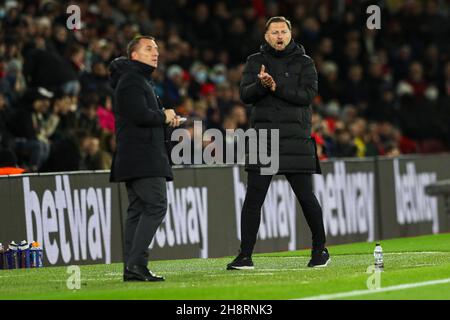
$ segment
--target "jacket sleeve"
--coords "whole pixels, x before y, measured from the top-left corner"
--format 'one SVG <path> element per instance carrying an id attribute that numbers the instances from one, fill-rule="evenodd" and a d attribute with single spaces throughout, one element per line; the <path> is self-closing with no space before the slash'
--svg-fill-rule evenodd
<path id="1" fill-rule="evenodd" d="M 258 72 L 254 62 L 248 58 L 244 69 L 240 86 L 240 97 L 243 102 L 247 104 L 253 104 L 259 101 L 269 93 L 269 89 L 264 87 L 259 79 L 256 75 Z"/>
<path id="2" fill-rule="evenodd" d="M 145 97 L 145 91 L 142 82 L 144 80 L 137 79 L 131 75 L 124 75 L 125 79 L 121 79 L 121 85 L 119 85 L 117 95 L 117 114 L 122 117 L 130 121 L 137 126 L 150 127 L 164 125 L 166 118 L 164 112 L 156 107 L 153 109 L 148 106 L 148 103 Z"/>
<path id="3" fill-rule="evenodd" d="M 273 95 L 284 100 L 290 103 L 301 106 L 309 106 L 312 102 L 318 92 L 318 81 L 317 72 L 312 59 L 308 57 L 307 62 L 303 65 L 300 77 L 299 83 L 289 84 L 290 85 L 277 86 Z"/>

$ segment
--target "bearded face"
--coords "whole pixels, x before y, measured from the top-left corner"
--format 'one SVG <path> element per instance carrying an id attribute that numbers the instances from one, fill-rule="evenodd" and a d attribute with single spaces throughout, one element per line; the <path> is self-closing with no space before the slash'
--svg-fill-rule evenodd
<path id="1" fill-rule="evenodd" d="M 279 51 L 283 51 L 290 42 L 292 37 L 291 31 L 289 29 L 288 25 L 284 22 L 274 22 L 270 24 L 268 29 L 265 34 L 265 39 L 275 50 Z"/>

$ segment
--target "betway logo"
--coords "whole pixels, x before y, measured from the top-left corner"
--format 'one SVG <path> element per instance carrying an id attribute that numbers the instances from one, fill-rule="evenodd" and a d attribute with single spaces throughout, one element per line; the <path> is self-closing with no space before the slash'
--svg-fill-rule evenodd
<path id="1" fill-rule="evenodd" d="M 374 235 L 374 174 L 370 172 L 346 173 L 345 163 L 341 161 L 334 162 L 334 173 L 329 173 L 325 176 L 321 175 L 314 175 L 314 187 L 315 193 L 323 209 L 323 215 L 325 231 L 333 236 L 341 235 L 360 234 L 367 234 L 367 241 L 374 241 Z"/>
<path id="2" fill-rule="evenodd" d="M 261 222 L 258 234 L 259 239 L 289 238 L 288 250 L 296 250 L 296 199 L 287 180 L 273 180 L 270 186 L 262 209 L 262 213 Z M 234 166 L 233 171 L 233 176 L 235 199 L 235 208 L 237 232 L 237 236 L 239 240 L 241 232 L 240 228 L 242 207 L 245 198 L 246 188 L 244 183 L 240 181 L 239 168 Z"/>
<path id="3" fill-rule="evenodd" d="M 406 163 L 406 174 L 400 174 L 398 159 L 394 159 L 395 188 L 397 215 L 397 222 L 401 225 L 423 222 L 429 221 L 432 222 L 432 232 L 435 233 L 439 232 L 439 223 L 437 203 L 437 199 L 434 197 L 430 197 L 425 194 L 425 186 L 436 181 L 437 179 L 435 172 L 428 172 L 417 174 L 414 162 L 410 162 Z"/>
<path id="4" fill-rule="evenodd" d="M 93 260 L 104 259 L 104 263 L 111 264 L 111 188 L 98 188 L 76 189 L 72 191 L 68 175 L 57 175 L 55 179 L 56 187 L 54 191 L 46 190 L 40 200 L 37 193 L 30 188 L 30 180 L 27 176 L 23 178 L 23 183 L 27 237 L 28 241 L 37 240 L 42 244 L 46 256 L 50 264 L 55 264 L 60 256 L 66 264 L 73 261 L 87 260 L 89 250 L 89 258 Z M 66 230 L 70 230 L 70 236 L 66 235 Z"/>
<path id="5" fill-rule="evenodd" d="M 163 223 L 157 231 L 155 237 L 150 246 L 151 249 L 155 243 L 161 248 L 167 245 L 170 247 L 177 245 L 194 244 L 201 244 L 200 255 L 201 258 L 208 258 L 208 229 L 207 231 L 208 222 L 207 187 L 200 187 L 174 188 L 173 181 L 167 184 L 168 211 Z"/>

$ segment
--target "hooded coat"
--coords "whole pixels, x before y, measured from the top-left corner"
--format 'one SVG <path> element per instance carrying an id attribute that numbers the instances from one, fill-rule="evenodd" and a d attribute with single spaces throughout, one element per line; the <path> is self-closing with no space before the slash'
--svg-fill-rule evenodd
<path id="1" fill-rule="evenodd" d="M 164 177 L 169 181 L 173 179 L 172 171 L 169 161 L 168 151 L 166 145 L 166 127 L 165 122 L 166 118 L 161 104 L 153 88 L 153 84 L 151 80 L 151 75 L 155 68 L 141 62 L 121 57 L 112 61 L 109 67 L 111 86 L 114 90 L 113 101 L 113 110 L 115 115 L 116 137 L 116 150 L 113 157 L 110 175 L 110 182 L 118 182 L 147 177 Z"/>
<path id="2" fill-rule="evenodd" d="M 240 87 L 240 96 L 242 101 L 252 107 L 252 111 L 250 119 L 252 128 L 258 129 L 279 129 L 279 170 L 275 174 L 294 173 L 321 173 L 320 166 L 316 150 L 315 140 L 311 137 L 312 115 L 311 103 L 317 94 L 318 88 L 317 72 L 312 59 L 306 55 L 303 47 L 292 40 L 283 51 L 277 51 L 267 43 L 262 45 L 259 52 L 248 57 L 244 69 Z M 269 88 L 265 88 L 258 77 L 262 65 L 266 67 L 266 72 L 270 74 L 276 83 L 276 89 L 273 93 Z M 252 171 L 261 169 L 262 164 L 250 164 L 247 152 L 246 171 Z M 266 148 L 270 151 L 270 133 Z"/>

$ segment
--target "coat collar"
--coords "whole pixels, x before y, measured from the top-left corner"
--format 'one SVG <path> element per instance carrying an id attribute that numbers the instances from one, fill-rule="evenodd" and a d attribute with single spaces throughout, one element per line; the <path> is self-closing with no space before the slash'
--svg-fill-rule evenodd
<path id="1" fill-rule="evenodd" d="M 131 63 L 136 70 L 137 71 L 146 77 L 147 79 L 151 79 L 151 75 L 154 71 L 156 68 L 147 64 L 141 62 L 136 60 L 131 60 L 130 59 Z"/>
<path id="2" fill-rule="evenodd" d="M 136 60 L 131 60 L 125 57 L 119 57 L 112 61 L 109 66 L 110 76 L 110 81 L 112 88 L 115 88 L 122 74 L 132 71 L 142 74 L 146 79 L 151 80 L 151 76 L 155 69 L 155 68 L 149 65 Z"/>
<path id="3" fill-rule="evenodd" d="M 287 45 L 285 49 L 281 51 L 275 50 L 270 44 L 265 41 L 264 44 L 262 44 L 260 48 L 260 52 L 272 55 L 272 56 L 280 58 L 289 56 L 294 55 L 301 55 L 305 54 L 305 51 L 302 45 L 298 44 L 293 40 L 291 40 L 291 42 Z"/>

